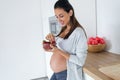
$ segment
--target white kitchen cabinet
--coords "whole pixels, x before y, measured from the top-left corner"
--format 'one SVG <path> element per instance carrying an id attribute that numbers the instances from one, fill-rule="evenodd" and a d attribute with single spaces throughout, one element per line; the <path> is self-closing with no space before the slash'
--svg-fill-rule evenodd
<path id="1" fill-rule="evenodd" d="M 93 78 L 86 73 L 84 73 L 85 75 L 85 80 L 95 80 Z"/>

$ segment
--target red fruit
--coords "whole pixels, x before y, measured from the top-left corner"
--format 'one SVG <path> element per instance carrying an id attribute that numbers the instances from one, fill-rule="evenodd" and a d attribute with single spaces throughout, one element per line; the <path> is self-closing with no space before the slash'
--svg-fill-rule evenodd
<path id="1" fill-rule="evenodd" d="M 50 43 L 54 46 L 56 46 L 56 42 L 54 41 L 53 41 Z"/>
<path id="2" fill-rule="evenodd" d="M 100 41 L 101 44 L 105 44 L 105 42 L 102 38 Z"/>
<path id="3" fill-rule="evenodd" d="M 92 45 L 97 45 L 98 44 L 97 40 L 93 40 L 92 43 Z"/>
<path id="4" fill-rule="evenodd" d="M 43 43 L 43 48 L 46 50 L 52 49 L 50 46 L 50 42 L 48 42 L 44 40 Z"/>
<path id="5" fill-rule="evenodd" d="M 104 39 L 97 36 L 94 38 L 95 37 L 90 37 L 88 40 L 88 45 L 96 45 L 101 44 L 105 44 L 105 43 Z"/>
<path id="6" fill-rule="evenodd" d="M 99 43 L 101 39 L 100 37 L 97 37 L 95 38 L 98 42 Z"/>
<path id="7" fill-rule="evenodd" d="M 95 43 L 96 42 L 92 41 L 92 45 L 95 45 Z"/>
<path id="8" fill-rule="evenodd" d="M 94 37 L 90 37 L 89 40 L 90 41 L 95 40 L 95 38 Z"/>
<path id="9" fill-rule="evenodd" d="M 51 42 L 50 42 L 43 40 L 43 47 L 45 50 L 49 50 L 52 49 L 50 46 L 51 43 L 53 46 L 56 46 L 56 42 L 55 41 Z"/>
<path id="10" fill-rule="evenodd" d="M 96 46 L 97 44 L 98 46 L 98 41 L 96 40 L 94 40 Z"/>
<path id="11" fill-rule="evenodd" d="M 96 36 L 96 39 L 102 39 L 100 37 Z"/>

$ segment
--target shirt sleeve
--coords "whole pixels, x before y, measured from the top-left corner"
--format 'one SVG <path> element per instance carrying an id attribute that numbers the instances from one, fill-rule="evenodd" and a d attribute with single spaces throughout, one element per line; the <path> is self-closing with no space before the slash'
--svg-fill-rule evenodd
<path id="1" fill-rule="evenodd" d="M 76 40 L 77 38 L 75 48 L 76 48 L 75 51 L 75 55 L 70 55 L 69 60 L 68 61 L 78 65 L 81 66 L 83 66 L 85 62 L 86 59 L 88 46 L 87 45 L 87 39 L 83 30 L 82 29 L 78 31 L 80 32 L 77 31 L 77 33 L 76 36 L 77 34 Z"/>

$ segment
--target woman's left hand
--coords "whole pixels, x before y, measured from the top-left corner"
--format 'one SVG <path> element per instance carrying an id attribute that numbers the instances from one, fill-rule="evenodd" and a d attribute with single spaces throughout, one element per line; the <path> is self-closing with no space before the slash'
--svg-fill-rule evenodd
<path id="1" fill-rule="evenodd" d="M 58 50 L 57 46 L 55 46 L 51 44 L 50 45 L 51 49 L 52 47 L 51 52 L 56 53 L 59 49 Z"/>

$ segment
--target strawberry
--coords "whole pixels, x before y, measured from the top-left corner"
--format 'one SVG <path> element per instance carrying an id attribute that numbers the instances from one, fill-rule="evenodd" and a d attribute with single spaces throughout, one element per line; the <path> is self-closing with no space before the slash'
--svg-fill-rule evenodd
<path id="1" fill-rule="evenodd" d="M 43 47 L 45 50 L 49 50 L 52 49 L 50 46 L 51 43 L 53 46 L 56 46 L 56 42 L 55 41 L 51 42 L 44 40 L 43 41 Z"/>

